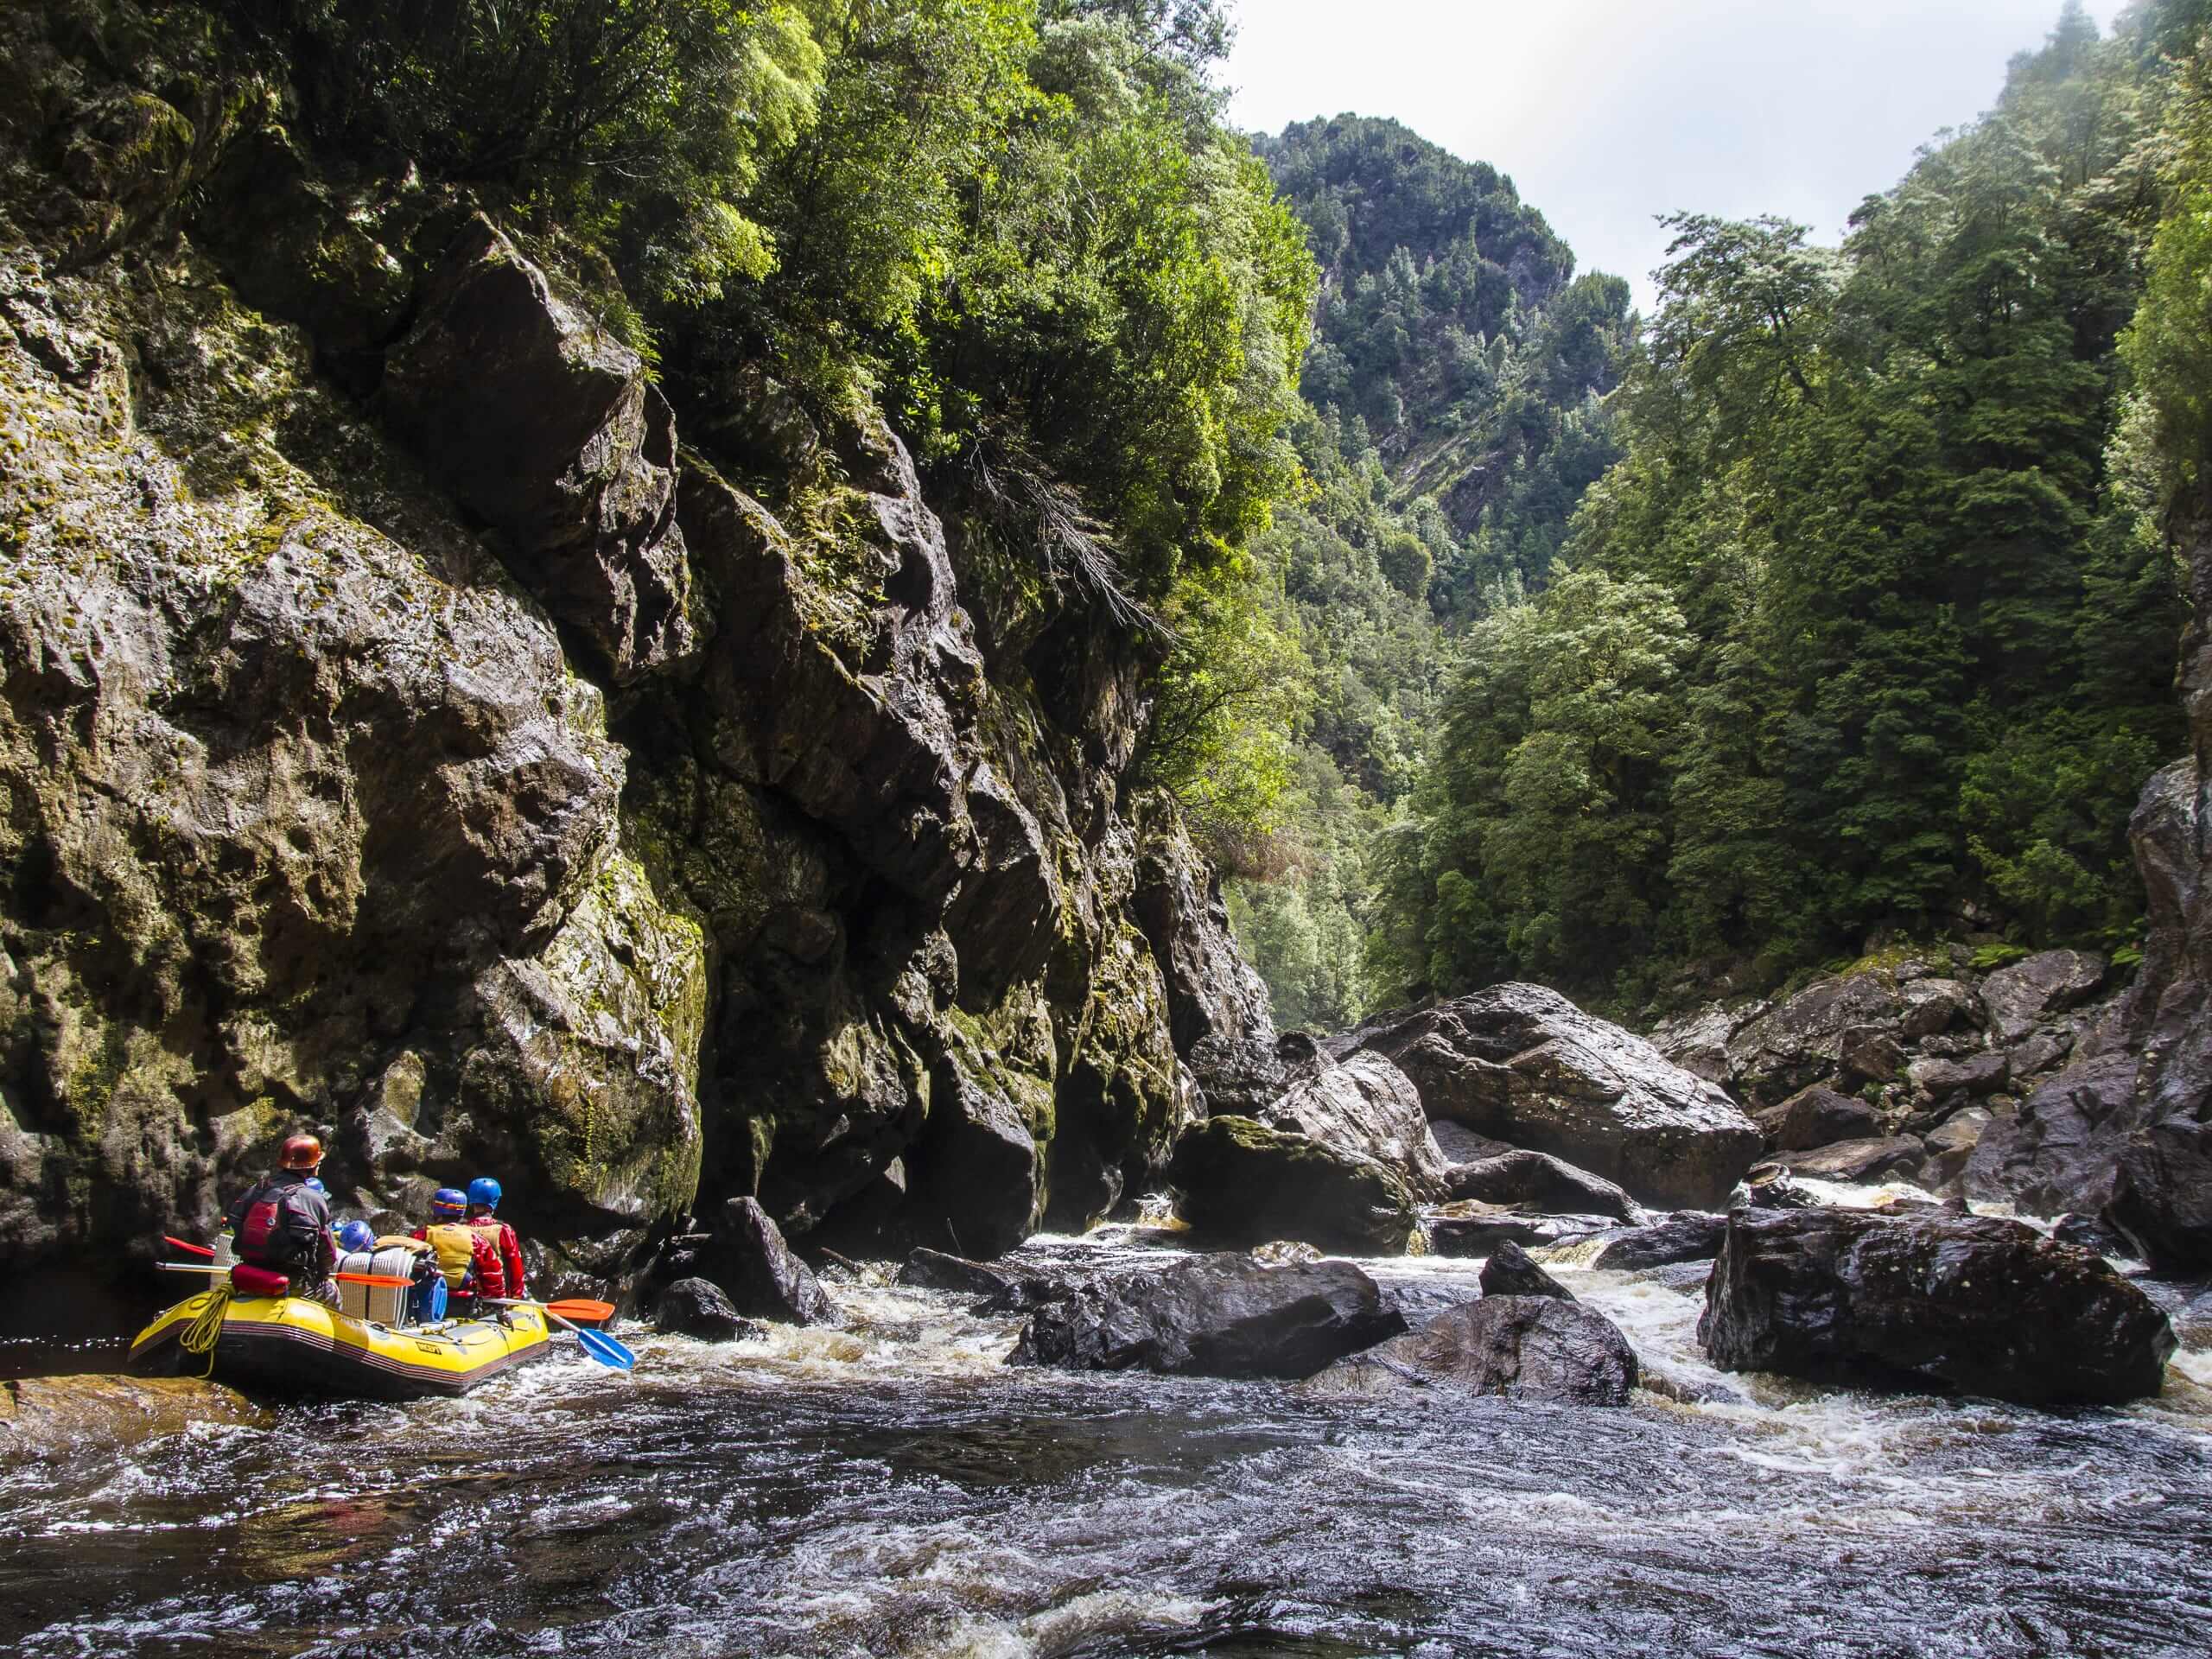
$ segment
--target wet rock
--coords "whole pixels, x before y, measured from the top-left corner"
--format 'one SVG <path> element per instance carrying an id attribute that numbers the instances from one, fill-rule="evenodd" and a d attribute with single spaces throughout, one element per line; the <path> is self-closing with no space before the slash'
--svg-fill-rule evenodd
<path id="1" fill-rule="evenodd" d="M 1308 1376 L 1336 1359 L 1385 1340 L 1405 1329 L 1402 1316 L 1387 1306 L 1376 1282 L 1357 1266 L 1340 1260 L 1266 1267 L 1238 1255 L 1219 1255 L 1080 1285 L 1065 1299 L 1037 1311 L 1025 1326 L 1008 1363 L 1101 1370 L 1142 1370 L 1168 1374 L 1298 1378 Z"/>
<path id="2" fill-rule="evenodd" d="M 1395 1065 L 1376 1054 L 1362 1053 L 1319 1071 L 1256 1115 L 1258 1121 L 1274 1129 L 1301 1134 L 1319 1143 L 1357 1154 L 1398 1173 L 1417 1199 L 1440 1197 L 1447 1185 L 1447 1169 L 1414 1085 Z M 1488 1197 L 1491 1194 L 1453 1192 L 1454 1197 Z"/>
<path id="3" fill-rule="evenodd" d="M 1730 1194 L 1729 1209 L 1732 1213 L 1738 1209 L 1796 1210 L 1817 1206 L 1820 1201 L 1815 1195 L 1796 1185 L 1787 1165 L 1779 1161 L 1770 1161 L 1754 1166 Z"/>
<path id="4" fill-rule="evenodd" d="M 1725 1086 L 1730 1079 L 1731 1064 L 1726 1045 L 1735 1031 L 1765 1011 L 1763 1002 L 1732 1011 L 1716 1001 L 1692 1013 L 1664 1021 L 1649 1033 L 1649 1040 L 1669 1060 L 1707 1081 Z"/>
<path id="5" fill-rule="evenodd" d="M 1782 1151 L 1802 1151 L 1841 1141 L 1879 1135 L 1882 1123 L 1872 1107 L 1856 1096 L 1841 1094 L 1828 1086 L 1817 1084 L 1805 1088 L 1780 1103 L 1754 1111 L 1751 1117 L 1766 1133 L 1770 1147 Z"/>
<path id="6" fill-rule="evenodd" d="M 1478 1280 L 1484 1297 L 1505 1296 L 1552 1297 L 1571 1301 L 1576 1300 L 1567 1288 L 1536 1263 L 1520 1245 L 1510 1241 L 1500 1241 L 1481 1270 Z"/>
<path id="7" fill-rule="evenodd" d="M 1435 1211 L 1425 1222 L 1430 1250 L 1440 1256 L 1485 1257 L 1508 1241 L 1529 1248 L 1546 1248 L 1608 1230 L 1615 1225 L 1615 1217 L 1591 1215 L 1532 1215 L 1516 1210 L 1471 1201 L 1448 1204 Z"/>
<path id="8" fill-rule="evenodd" d="M 2133 1258 L 2134 1249 L 2128 1240 L 2101 1218 L 2070 1213 L 2059 1218 L 2050 1236 L 2059 1243 L 2072 1245 L 2104 1257 L 2125 1260 Z"/>
<path id="9" fill-rule="evenodd" d="M 1913 1042 L 1942 1033 L 1961 1025 L 1979 1025 L 1984 1014 L 1980 998 L 1970 986 L 1955 979 L 1930 977 L 1914 980 L 1898 986 L 1902 1008 L 1898 1032 L 1904 1041 Z"/>
<path id="10" fill-rule="evenodd" d="M 1386 1015 L 1332 1043 L 1340 1056 L 1363 1051 L 1389 1058 L 1414 1082 L 1429 1117 L 1453 1119 L 1482 1134 L 1560 1157 L 1619 1183 L 1639 1200 L 1666 1205 L 1716 1202 L 1759 1152 L 1760 1134 L 1719 1088 L 1669 1062 L 1644 1039 L 1586 1014 L 1554 991 L 1528 984 L 1504 984 L 1414 1014 Z"/>
<path id="11" fill-rule="evenodd" d="M 2070 1033 L 2047 1029 L 2037 1031 L 2005 1051 L 2011 1077 L 2015 1081 L 2029 1079 L 2062 1063 L 2071 1052 L 2074 1040 Z"/>
<path id="12" fill-rule="evenodd" d="M 1962 1060 L 1925 1058 L 1912 1062 L 1908 1075 L 1913 1088 L 1922 1096 L 1937 1100 L 1953 1095 L 1984 1096 L 2002 1090 L 2010 1080 L 2009 1058 L 2003 1052 L 1986 1052 Z"/>
<path id="13" fill-rule="evenodd" d="M 1046 1274 L 988 1262 L 975 1262 L 924 1247 L 912 1250 L 895 1277 L 899 1285 L 982 1296 L 988 1299 L 992 1311 L 1016 1311 L 1066 1294 L 1070 1285 Z"/>
<path id="14" fill-rule="evenodd" d="M 1140 854 L 1130 909 L 1163 970 L 1176 1052 L 1184 1057 L 1202 1092 L 1207 1111 L 1217 1115 L 1255 1115 L 1283 1094 L 1285 1068 L 1277 1049 L 1266 987 L 1234 944 L 1217 877 L 1183 837 L 1171 803 L 1148 798 L 1139 810 Z"/>
<path id="15" fill-rule="evenodd" d="M 1434 1119 L 1430 1123 L 1431 1133 L 1448 1166 L 1478 1162 L 1516 1150 L 1507 1142 L 1475 1133 L 1462 1124 L 1446 1119 Z"/>
<path id="16" fill-rule="evenodd" d="M 2138 1060 L 2126 1052 L 2107 1052 L 2072 1065 L 2029 1094 L 2014 1116 L 1986 1125 L 1966 1165 L 1962 1179 L 1966 1195 L 1975 1202 L 2012 1204 L 2028 1213 L 2054 1215 L 2073 1211 L 2096 1214 L 2111 1198 L 2116 1175 L 2116 1148 L 2137 1116 Z"/>
<path id="17" fill-rule="evenodd" d="M 1989 975 L 1980 988 L 1989 1027 L 1999 1041 L 2009 1043 L 2025 1037 L 2041 1020 L 2086 1002 L 2102 986 L 2108 969 L 2105 958 L 2094 953 L 2061 950 L 2041 952 Z"/>
<path id="18" fill-rule="evenodd" d="M 1589 1267 L 1621 1271 L 1637 1271 L 1681 1262 L 1708 1260 L 1717 1255 L 1726 1237 L 1726 1217 L 1718 1214 L 1683 1211 L 1647 1226 L 1608 1231 L 1597 1236 L 1595 1250 L 1586 1258 Z"/>
<path id="19" fill-rule="evenodd" d="M 1816 982 L 1736 1033 L 1728 1044 L 1732 1074 L 1755 1103 L 1777 1103 L 1809 1084 L 1832 1079 L 1844 1069 L 1843 1049 L 1847 1037 L 1871 1029 L 1896 1030 L 1904 1006 L 1897 989 L 1881 974 L 1867 973 Z"/>
<path id="20" fill-rule="evenodd" d="M 836 1325 L 844 1323 L 836 1304 L 810 1268 L 791 1251 L 776 1224 L 753 1198 L 729 1198 L 713 1217 L 710 1239 L 700 1246 L 696 1273 L 726 1289 L 736 1313 L 775 1322 L 809 1325 Z"/>
<path id="21" fill-rule="evenodd" d="M 1642 1280 L 1672 1291 L 1698 1294 L 1701 1297 L 1713 1263 L 1711 1257 L 1665 1264 L 1636 1270 Z"/>
<path id="22" fill-rule="evenodd" d="M 1726 1243 L 1713 1272 L 1698 1336 L 1713 1363 L 1728 1370 L 1777 1371 L 1817 1380 L 1906 1388 L 1938 1386 L 2032 1403 L 2076 1402 L 2113 1403 L 2157 1395 L 2175 1339 L 2165 1316 L 2139 1292 L 2089 1253 L 2046 1240 L 2022 1223 L 1971 1217 L 1885 1218 L 1843 1210 L 1783 1213 L 1740 1211 L 1732 1215 Z"/>
<path id="23" fill-rule="evenodd" d="M 84 1375 L 0 1381 L 0 1465 L 90 1447 L 129 1447 L 151 1439 L 182 1433 L 200 1423 L 268 1427 L 275 1414 L 226 1386 L 197 1378 Z"/>
<path id="24" fill-rule="evenodd" d="M 2171 1272 L 2201 1271 L 2212 1265 L 2212 1125 L 2175 1116 L 2156 1123 L 2133 1135 L 2120 1152 L 2114 1194 L 2104 1214 L 2140 1245 L 2154 1269 Z"/>
<path id="25" fill-rule="evenodd" d="M 1309 1385 L 1316 1392 L 1332 1395 L 1375 1395 L 1430 1387 L 1523 1401 L 1615 1407 L 1626 1405 L 1639 1377 L 1635 1353 L 1617 1327 L 1595 1311 L 1573 1301 L 1543 1296 L 1485 1295 L 1481 1300 L 1446 1313 L 1420 1329 L 1332 1365 Z"/>
<path id="26" fill-rule="evenodd" d="M 1621 1187 L 1544 1154 L 1516 1149 L 1471 1163 L 1451 1166 L 1445 1173 L 1443 1184 L 1452 1199 L 1516 1205 L 1535 1211 L 1604 1215 L 1620 1220 L 1638 1219 L 1643 1211 Z"/>
<path id="27" fill-rule="evenodd" d="M 637 356 L 589 315 L 556 295 L 545 274 L 480 216 L 463 230 L 427 286 L 412 332 L 388 354 L 380 400 L 389 422 L 463 502 L 504 532 L 515 577 L 596 649 L 616 679 L 624 682 L 687 655 L 694 645 L 689 607 L 690 573 L 677 522 L 674 417 Z"/>
<path id="28" fill-rule="evenodd" d="M 1918 1172 L 1927 1157 L 1926 1147 L 1916 1138 L 1907 1135 L 1891 1137 L 1873 1137 L 1841 1142 L 1808 1151 L 1783 1154 L 1783 1160 L 1794 1175 L 1842 1182 L 1872 1182 L 1892 1177 L 1910 1178 Z"/>
<path id="29" fill-rule="evenodd" d="M 672 1282 L 661 1291 L 655 1305 L 655 1323 L 660 1331 L 717 1342 L 761 1338 L 767 1334 L 765 1327 L 740 1316 L 729 1298 L 715 1284 L 701 1278 L 685 1278 Z"/>
<path id="30" fill-rule="evenodd" d="M 1945 1185 L 1961 1176 L 1982 1136 L 1994 1118 L 1985 1108 L 1970 1107 L 1954 1114 L 1922 1138 L 1929 1156 L 1925 1176 L 1932 1185 Z"/>
<path id="31" fill-rule="evenodd" d="M 1179 1212 L 1196 1234 L 1212 1241 L 1245 1246 L 1289 1238 L 1357 1254 L 1402 1254 L 1419 1224 L 1414 1198 L 1397 1173 L 1359 1154 L 1269 1128 L 1249 1118 L 1217 1116 L 1186 1133 L 1178 1143 L 1168 1170 L 1168 1181 L 1180 1196 Z"/>
<path id="32" fill-rule="evenodd" d="M 1868 1026 L 1847 1030 L 1839 1039 L 1839 1076 L 1845 1081 L 1885 1082 L 1897 1077 L 1906 1068 L 1906 1054 L 1891 1031 Z"/>

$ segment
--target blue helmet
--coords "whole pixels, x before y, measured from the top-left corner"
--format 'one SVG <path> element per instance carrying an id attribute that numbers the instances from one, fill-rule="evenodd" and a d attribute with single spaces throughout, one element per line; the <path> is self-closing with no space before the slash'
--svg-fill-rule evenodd
<path id="1" fill-rule="evenodd" d="M 467 1200 L 471 1206 L 480 1206 L 488 1211 L 496 1210 L 503 1196 L 502 1187 L 496 1179 L 487 1177 L 479 1177 L 471 1181 L 467 1189 Z"/>
<path id="2" fill-rule="evenodd" d="M 467 1202 L 467 1195 L 459 1190 L 449 1188 L 441 1188 L 435 1192 L 430 1202 L 430 1209 L 435 1215 L 460 1217 L 464 1214 Z"/>
<path id="3" fill-rule="evenodd" d="M 373 1248 L 375 1238 L 373 1231 L 365 1221 L 356 1219 L 347 1221 L 337 1231 L 337 1240 L 340 1247 L 348 1253 L 367 1251 Z"/>
<path id="4" fill-rule="evenodd" d="M 304 1187 L 327 1198 L 328 1194 L 328 1190 L 323 1182 L 317 1177 L 309 1177 L 302 1184 Z"/>

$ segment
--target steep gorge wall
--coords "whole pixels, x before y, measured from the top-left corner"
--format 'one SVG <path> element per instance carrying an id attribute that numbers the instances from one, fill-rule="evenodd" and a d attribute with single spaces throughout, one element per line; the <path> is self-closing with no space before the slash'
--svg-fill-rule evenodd
<path id="1" fill-rule="evenodd" d="M 750 493 L 695 451 L 638 358 L 473 201 L 387 176 L 334 182 L 286 136 L 284 90 L 204 41 L 179 62 L 106 52 L 54 12 L 20 8 L 6 23 L 0 281 L 0 1246 L 12 1258 L 143 1259 L 165 1231 L 199 1232 L 296 1124 L 318 1124 L 334 1149 L 324 1174 L 347 1208 L 412 1211 L 433 1185 L 492 1169 L 561 1268 L 613 1278 L 659 1224 L 704 1202 L 753 1193 L 787 1226 L 899 1232 L 981 1252 L 1102 1213 L 1157 1173 L 1175 1133 L 1207 1104 L 1268 1092 L 1275 1064 L 1265 1002 L 1170 804 L 1123 797 L 1139 706 L 1132 645 L 1076 599 L 963 551 L 894 435 L 868 410 L 817 426 L 755 373 L 734 380 L 727 422 L 783 473 Z"/>

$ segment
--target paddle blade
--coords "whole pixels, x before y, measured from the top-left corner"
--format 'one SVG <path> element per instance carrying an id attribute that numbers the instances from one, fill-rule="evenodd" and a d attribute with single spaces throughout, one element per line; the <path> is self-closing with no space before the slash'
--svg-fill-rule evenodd
<path id="1" fill-rule="evenodd" d="M 601 1323 L 613 1317 L 616 1311 L 613 1304 L 600 1300 L 578 1298 L 558 1300 L 544 1305 L 550 1313 L 570 1320 L 588 1323 Z"/>
<path id="2" fill-rule="evenodd" d="M 414 1282 L 410 1279 L 391 1275 L 381 1275 L 345 1273 L 338 1273 L 332 1275 L 337 1281 L 382 1287 L 408 1287 Z"/>
<path id="3" fill-rule="evenodd" d="M 164 1235 L 164 1242 L 173 1248 L 200 1256 L 211 1259 L 217 1254 L 213 1249 L 174 1236 Z"/>
<path id="4" fill-rule="evenodd" d="M 626 1371 L 631 1370 L 637 1361 L 634 1353 L 618 1340 L 600 1332 L 570 1325 L 570 1329 L 577 1338 L 586 1354 L 602 1365 Z"/>

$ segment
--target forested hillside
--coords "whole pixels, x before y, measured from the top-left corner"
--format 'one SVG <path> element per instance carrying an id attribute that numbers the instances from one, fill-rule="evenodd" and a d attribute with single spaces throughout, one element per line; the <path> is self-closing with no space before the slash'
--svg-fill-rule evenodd
<path id="1" fill-rule="evenodd" d="M 1668 986 L 1770 985 L 1799 967 L 1908 937 L 2126 947 L 2139 932 L 2144 901 L 2123 830 L 2145 778 L 2183 744 L 2172 678 L 2182 619 L 2160 410 L 2199 397 L 2178 368 L 2202 333 L 2202 301 L 2168 275 L 2192 228 L 2198 9 L 2175 4 L 2134 12 L 2109 41 L 2070 3 L 2043 50 L 2016 59 L 1996 109 L 1931 147 L 1906 178 L 1861 207 L 1840 249 L 1819 249 L 1796 225 L 1678 216 L 1658 313 L 1591 429 L 1621 454 L 1581 502 L 1560 554 L 1512 565 L 1528 592 L 1439 611 L 1465 618 L 1425 769 L 1370 861 L 1369 993 L 1387 998 L 1532 976 L 1631 1007 Z M 1332 294 L 1305 385 L 1340 389 L 1413 455 L 1444 417 L 1429 404 L 1390 404 L 1373 362 L 1327 339 L 1342 315 Z M 1300 202 L 1323 252 L 1343 245 L 1326 191 Z"/>

